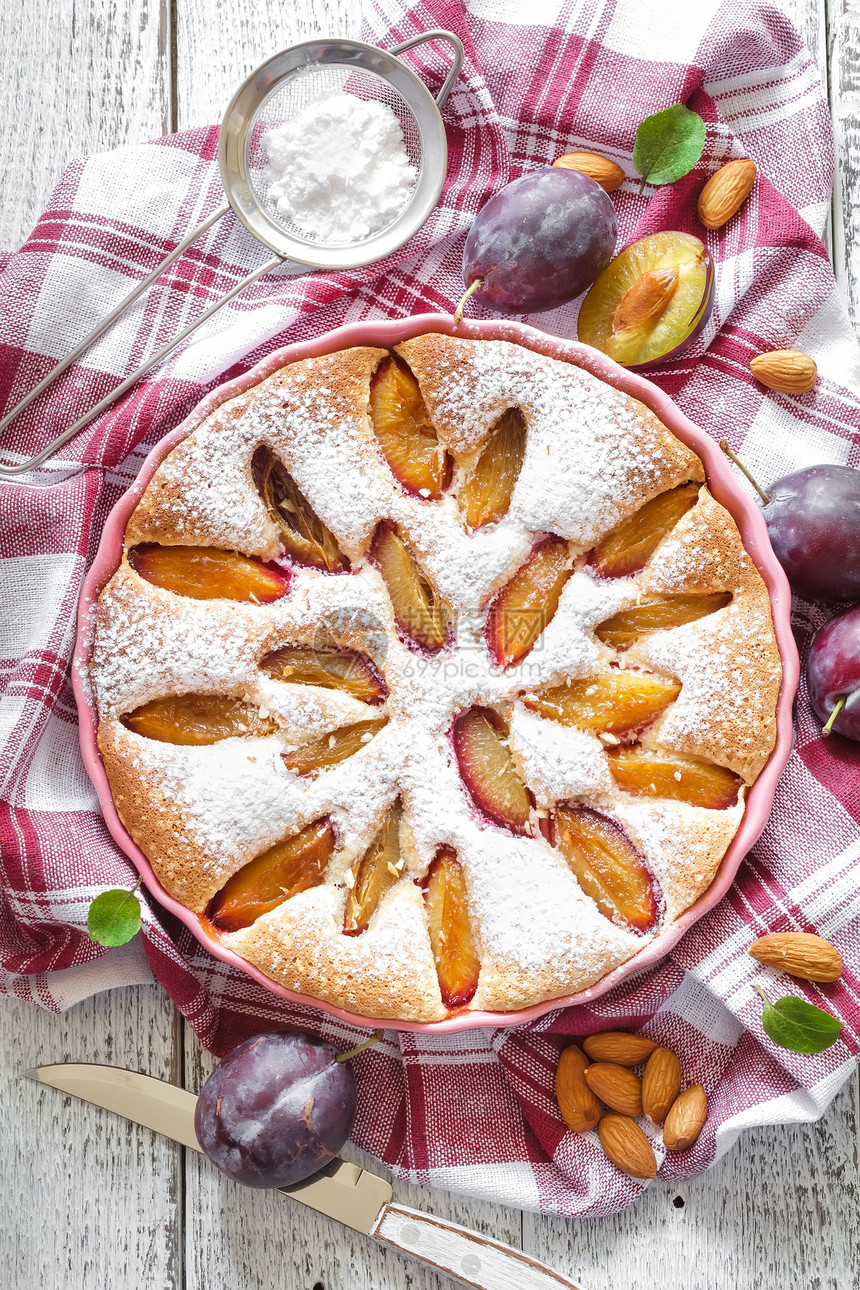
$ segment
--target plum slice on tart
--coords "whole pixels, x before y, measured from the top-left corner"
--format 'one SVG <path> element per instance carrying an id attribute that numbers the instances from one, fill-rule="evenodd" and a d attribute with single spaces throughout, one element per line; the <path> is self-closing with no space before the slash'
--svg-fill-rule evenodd
<path id="1" fill-rule="evenodd" d="M 349 724 L 310 740 L 297 748 L 281 753 L 282 760 L 289 771 L 298 776 L 312 777 L 339 764 L 360 751 L 384 728 L 388 720 L 387 716 L 381 715 L 374 718 Z"/>
<path id="2" fill-rule="evenodd" d="M 457 501 L 466 524 L 472 531 L 499 521 L 507 514 L 524 459 L 528 426 L 519 408 L 509 408 L 496 421 L 471 473 L 459 490 Z"/>
<path id="3" fill-rule="evenodd" d="M 649 932 L 654 926 L 658 915 L 658 900 L 653 879 L 641 854 L 618 824 L 606 815 L 585 806 L 567 803 L 558 805 L 554 814 L 555 835 L 559 849 L 582 889 L 596 904 L 601 913 L 613 922 L 641 933 Z"/>
<path id="4" fill-rule="evenodd" d="M 427 500 L 438 500 L 451 478 L 451 458 L 439 442 L 436 431 L 430 419 L 416 377 L 402 358 L 390 356 L 383 359 L 370 381 L 369 404 L 371 425 L 379 448 L 394 476 L 405 490 Z"/>
<path id="5" fill-rule="evenodd" d="M 663 540 L 674 528 L 678 522 L 697 502 L 701 485 L 697 482 L 689 482 L 657 495 L 624 520 L 600 540 L 587 557 L 586 566 L 602 577 L 611 578 L 630 576 L 640 571 Z"/>
<path id="6" fill-rule="evenodd" d="M 290 588 L 290 576 L 288 572 L 237 552 L 208 547 L 144 543 L 131 548 L 128 553 L 128 564 L 141 578 L 157 587 L 191 599 L 203 600 L 220 599 L 259 604 L 267 604 L 282 598 Z"/>
<path id="7" fill-rule="evenodd" d="M 621 736 L 652 722 L 677 698 L 682 688 L 679 682 L 639 670 L 613 668 L 605 673 L 581 678 L 569 679 L 563 684 L 524 694 L 521 699 L 525 707 L 541 716 L 569 726 Z"/>
<path id="8" fill-rule="evenodd" d="M 211 901 L 207 911 L 207 919 L 217 930 L 229 932 L 240 930 L 301 892 L 323 883 L 327 867 L 335 848 L 336 840 L 334 828 L 328 816 L 324 816 L 258 855 L 235 873 Z"/>
<path id="9" fill-rule="evenodd" d="M 635 746 L 607 750 L 606 755 L 614 780 L 621 789 L 639 796 L 670 799 L 713 810 L 722 810 L 736 804 L 743 782 L 739 775 L 711 761 L 662 749 Z"/>
<path id="10" fill-rule="evenodd" d="M 601 642 L 618 650 L 626 649 L 642 636 L 695 622 L 729 605 L 733 598 L 729 591 L 702 594 L 650 595 L 643 597 L 634 605 L 618 611 L 595 627 L 595 634 Z"/>
<path id="11" fill-rule="evenodd" d="M 342 691 L 354 698 L 375 706 L 383 703 L 388 696 L 388 688 L 378 668 L 367 655 L 354 650 L 331 647 L 317 647 L 298 645 L 286 645 L 268 653 L 260 662 L 261 669 L 273 679 L 292 683 Z"/>
<path id="12" fill-rule="evenodd" d="M 350 570 L 350 561 L 340 550 L 337 540 L 330 530 L 320 519 L 284 464 L 269 448 L 260 444 L 252 457 L 252 477 L 270 516 L 278 529 L 282 545 L 287 556 L 297 564 L 312 567 L 328 573 L 342 573 Z"/>
<path id="13" fill-rule="evenodd" d="M 436 591 L 410 547 L 404 540 L 395 526 L 387 521 L 380 521 L 375 530 L 370 553 L 371 560 L 381 574 L 390 598 L 395 621 L 402 639 L 422 652 L 435 655 L 449 643 L 450 631 L 447 616 Z"/>
<path id="14" fill-rule="evenodd" d="M 503 667 L 513 666 L 527 656 L 556 613 L 564 586 L 573 572 L 572 563 L 568 542 L 557 536 L 548 533 L 537 541 L 525 561 L 495 597 L 490 606 L 485 627 L 485 635 L 490 655 L 494 662 Z"/>
<path id="15" fill-rule="evenodd" d="M 476 807 L 493 822 L 517 834 L 528 834 L 532 807 L 532 800 L 517 771 L 507 743 L 509 727 L 495 711 L 481 706 L 474 706 L 456 717 L 452 730 L 452 740 L 463 784 Z"/>
<path id="16" fill-rule="evenodd" d="M 146 738 L 159 742 L 189 746 L 210 745 L 230 737 L 265 736 L 274 733 L 279 726 L 271 717 L 263 716 L 257 706 L 229 696 L 192 692 L 152 700 L 124 715 L 121 719 L 126 728 Z"/>
<path id="17" fill-rule="evenodd" d="M 401 878 L 403 863 L 401 859 L 399 836 L 401 810 L 399 799 L 388 812 L 377 835 L 348 875 L 343 927 L 344 934 L 358 935 L 366 930 L 385 893 Z"/>
<path id="18" fill-rule="evenodd" d="M 443 1001 L 446 1007 L 452 1010 L 469 1004 L 477 987 L 480 970 L 480 959 L 469 916 L 465 874 L 455 851 L 449 846 L 441 846 L 437 851 L 424 882 L 429 934 Z"/>

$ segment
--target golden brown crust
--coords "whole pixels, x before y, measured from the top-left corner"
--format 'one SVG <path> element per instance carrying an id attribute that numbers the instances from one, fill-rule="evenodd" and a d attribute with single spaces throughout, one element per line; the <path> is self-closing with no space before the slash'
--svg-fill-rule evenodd
<path id="1" fill-rule="evenodd" d="M 134 737 L 116 721 L 101 721 L 98 732 L 98 746 L 107 774 L 117 812 L 124 826 L 145 853 L 159 882 L 174 898 L 195 912 L 203 912 L 211 899 L 225 882 L 236 865 L 222 864 L 207 874 L 203 866 L 210 858 L 200 847 L 194 820 L 177 808 L 167 785 L 160 783 L 155 775 L 142 776 L 136 764 Z"/>
<path id="2" fill-rule="evenodd" d="M 471 1006 L 489 1011 L 509 1012 L 588 989 L 606 974 L 604 967 L 591 966 L 587 963 L 576 965 L 555 963 L 542 969 L 526 968 L 514 959 L 485 955 L 482 962 L 480 982 Z M 627 953 L 619 958 L 614 967 L 636 954 L 637 946 L 631 945 Z"/>
<path id="3" fill-rule="evenodd" d="M 369 1017 L 427 1022 L 443 1019 L 445 1013 L 426 930 L 426 919 L 420 890 L 407 878 L 388 892 L 365 933 L 359 936 L 342 935 L 343 895 L 330 888 L 315 888 L 295 898 L 244 930 L 224 937 L 224 943 L 287 988 Z"/>

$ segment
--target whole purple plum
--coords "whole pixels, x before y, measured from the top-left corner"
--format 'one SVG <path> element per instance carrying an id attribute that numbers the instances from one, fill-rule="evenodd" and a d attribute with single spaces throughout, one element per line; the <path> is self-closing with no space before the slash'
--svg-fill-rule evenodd
<path id="1" fill-rule="evenodd" d="M 807 677 L 810 701 L 814 711 L 823 723 L 828 722 L 837 706 L 839 710 L 829 729 L 853 740 L 860 740 L 860 607 L 856 607 L 826 623 L 815 636 L 810 651 L 807 667 Z"/>
<path id="2" fill-rule="evenodd" d="M 559 167 L 547 167 L 512 181 L 483 206 L 469 232 L 464 249 L 463 274 L 467 287 L 480 278 L 483 284 L 473 297 L 498 313 L 513 314 L 550 310 L 577 297 L 592 283 L 612 257 L 617 231 L 615 209 L 609 196 L 589 175 Z"/>
<path id="3" fill-rule="evenodd" d="M 770 499 L 763 509 L 771 543 L 794 591 L 810 600 L 846 600 L 860 597 L 860 471 L 840 465 L 822 464 L 806 468 L 779 479 L 766 489 Z"/>
<path id="4" fill-rule="evenodd" d="M 258 1189 L 289 1186 L 325 1167 L 349 1136 L 356 1110 L 356 1088 L 353 1073 L 334 1046 L 296 1032 L 262 1034 L 246 1040 L 228 1053 L 204 1084 L 195 1109 L 195 1130 L 203 1153 L 233 1180 Z"/>

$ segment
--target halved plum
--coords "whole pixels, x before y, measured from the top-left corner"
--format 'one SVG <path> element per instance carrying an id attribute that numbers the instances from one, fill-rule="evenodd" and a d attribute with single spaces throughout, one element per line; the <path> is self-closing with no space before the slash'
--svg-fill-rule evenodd
<path id="1" fill-rule="evenodd" d="M 702 241 L 686 233 L 668 231 L 648 235 L 622 250 L 595 280 L 581 307 L 577 325 L 579 341 L 593 346 L 625 367 L 644 367 L 670 357 L 700 333 L 712 311 L 714 295 L 714 265 Z"/>

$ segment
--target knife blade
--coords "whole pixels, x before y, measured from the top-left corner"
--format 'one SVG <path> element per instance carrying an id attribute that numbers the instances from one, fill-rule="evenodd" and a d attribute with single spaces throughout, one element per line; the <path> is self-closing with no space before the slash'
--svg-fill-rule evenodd
<path id="1" fill-rule="evenodd" d="M 391 1184 L 376 1175 L 337 1156 L 326 1168 L 301 1183 L 277 1191 L 451 1277 L 473 1290 L 582 1290 L 574 1282 L 522 1252 L 463 1227 L 412 1208 L 393 1203 Z M 29 1078 L 112 1112 L 200 1152 L 194 1128 L 195 1094 L 148 1075 L 125 1069 L 91 1063 L 62 1063 L 38 1067 L 23 1073 Z"/>

